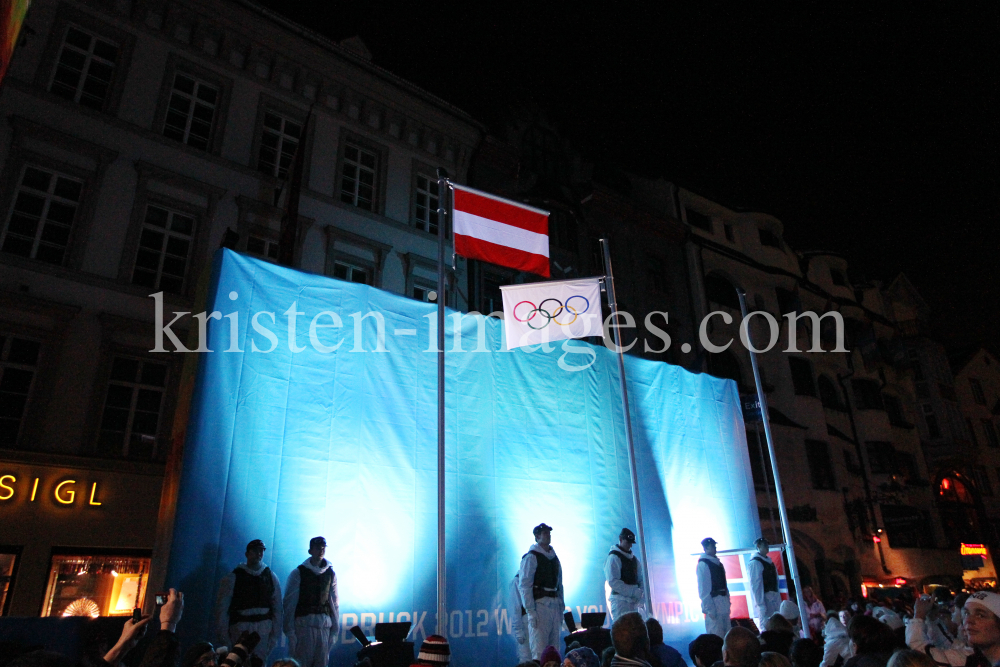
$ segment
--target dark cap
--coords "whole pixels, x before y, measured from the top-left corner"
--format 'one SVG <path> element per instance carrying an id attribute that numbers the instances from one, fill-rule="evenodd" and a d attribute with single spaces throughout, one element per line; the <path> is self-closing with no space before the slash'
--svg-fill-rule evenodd
<path id="1" fill-rule="evenodd" d="M 316 546 L 326 547 L 327 543 L 324 537 L 318 536 L 311 539 L 309 544 L 311 549 Z"/>
<path id="2" fill-rule="evenodd" d="M 636 540 L 635 535 L 632 530 L 627 528 L 623 528 L 619 535 L 619 539 L 625 539 L 635 544 Z"/>
<path id="3" fill-rule="evenodd" d="M 533 530 L 533 534 L 536 538 L 544 531 L 553 531 L 552 527 L 544 523 L 538 524 Z"/>
<path id="4" fill-rule="evenodd" d="M 763 543 L 767 545 L 769 545 L 769 541 L 765 538 L 762 536 L 760 537 L 759 537 L 754 541 L 754 545 L 759 545 L 757 544 Z"/>
<path id="5" fill-rule="evenodd" d="M 254 539 L 248 543 L 246 549 L 247 551 L 254 550 L 258 550 L 263 551 L 267 549 L 263 541 L 259 539 Z"/>
<path id="6" fill-rule="evenodd" d="M 713 544 L 717 544 L 716 540 L 714 538 L 710 537 L 705 537 L 701 542 L 701 543 L 703 547 L 708 545 L 709 543 Z"/>

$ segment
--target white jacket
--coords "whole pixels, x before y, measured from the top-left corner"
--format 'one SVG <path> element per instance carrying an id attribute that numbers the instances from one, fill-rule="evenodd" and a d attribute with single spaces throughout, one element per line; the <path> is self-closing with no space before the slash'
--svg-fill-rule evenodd
<path id="1" fill-rule="evenodd" d="M 548 553 L 539 544 L 532 544 L 527 553 L 535 552 L 535 557 L 522 557 L 519 572 L 519 585 L 522 599 L 526 612 L 530 614 L 534 613 L 536 606 L 533 590 L 534 578 L 537 567 L 536 558 L 546 558 L 550 560 L 556 558 L 556 553 L 552 547 Z M 560 563 L 557 580 L 556 596 L 560 609 L 565 608 L 562 572 Z"/>
<path id="2" fill-rule="evenodd" d="M 968 647 L 943 649 L 934 647 L 927 635 L 925 619 L 906 619 L 906 629 L 905 634 L 907 646 L 916 651 L 925 652 L 936 662 L 942 665 L 949 665 L 953 667 L 964 667 L 968 658 L 974 653 L 973 649 Z"/>
<path id="3" fill-rule="evenodd" d="M 825 639 L 823 660 L 820 667 L 832 667 L 841 656 L 845 662 L 853 656 L 853 650 L 846 629 L 837 617 L 830 615 L 823 632 Z"/>
<path id="4" fill-rule="evenodd" d="M 223 577 L 220 583 L 216 603 L 216 631 L 219 638 L 229 642 L 229 627 L 231 623 L 229 615 L 229 607 L 231 603 L 234 590 L 236 576 L 234 572 L 230 572 Z M 282 616 L 283 612 L 281 586 L 277 577 L 271 569 L 270 574 L 272 579 L 273 591 L 270 603 L 270 608 L 258 608 L 238 610 L 249 615 L 266 614 L 269 610 L 273 612 L 273 617 L 271 621 L 272 635 L 270 639 L 272 646 L 276 644 L 282 627 Z M 266 567 L 263 563 L 258 563 L 257 567 L 253 568 L 242 562 L 238 567 L 251 575 L 259 576 Z"/>
<path id="5" fill-rule="evenodd" d="M 700 560 L 703 559 L 722 565 L 721 561 L 717 557 L 702 553 L 699 557 L 699 561 L 697 565 L 696 571 L 698 586 L 698 593 L 701 600 L 701 609 L 702 613 L 712 613 L 715 608 L 712 602 L 712 586 L 711 573 L 708 566 Z"/>
<path id="6" fill-rule="evenodd" d="M 605 578 L 611 590 L 611 595 L 616 595 L 640 602 L 644 599 L 642 573 L 637 558 L 634 554 L 625 552 L 615 545 L 607 557 L 604 567 Z M 635 560 L 637 568 L 637 584 L 631 585 L 624 582 L 621 578 L 621 560 L 620 559 Z"/>
<path id="7" fill-rule="evenodd" d="M 522 609 L 523 605 L 519 585 L 519 575 L 515 575 L 508 588 L 507 603 L 509 617 L 511 621 L 511 626 L 512 632 L 515 638 L 522 637 L 527 637 L 527 628 L 522 625 Z"/>
<path id="8" fill-rule="evenodd" d="M 299 626 L 330 628 L 332 640 L 339 630 L 339 599 L 337 589 L 337 580 L 334 572 L 330 594 L 330 601 L 333 613 L 332 618 L 325 614 L 310 614 L 296 618 L 295 612 L 299 597 L 301 578 L 298 568 L 294 568 L 287 579 L 283 603 L 284 607 L 284 623 L 286 635 L 294 635 L 294 627 Z M 322 559 L 318 567 L 311 564 L 310 559 L 306 559 L 302 564 L 318 575 L 331 568 L 330 564 L 326 559 Z"/>

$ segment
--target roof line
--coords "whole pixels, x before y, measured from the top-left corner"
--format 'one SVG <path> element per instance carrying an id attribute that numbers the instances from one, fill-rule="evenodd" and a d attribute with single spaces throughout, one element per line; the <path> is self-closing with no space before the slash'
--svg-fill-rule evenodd
<path id="1" fill-rule="evenodd" d="M 368 70 L 372 73 L 383 78 L 447 112 L 464 120 L 483 132 L 487 130 L 486 126 L 467 112 L 392 72 L 358 56 L 341 46 L 337 42 L 251 0 L 229 0 L 247 8 L 291 31 L 316 45 L 328 50 L 358 66 Z"/>

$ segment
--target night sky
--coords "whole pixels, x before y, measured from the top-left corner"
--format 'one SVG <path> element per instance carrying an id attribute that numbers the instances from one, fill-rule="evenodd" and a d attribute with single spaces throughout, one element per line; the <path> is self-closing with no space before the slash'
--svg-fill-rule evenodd
<path id="1" fill-rule="evenodd" d="M 655 8 L 626 3 L 575 6 L 567 3 L 500 4 L 466 3 L 451 8 L 435 3 L 322 3 L 264 0 L 267 6 L 336 40 L 359 34 L 373 53 L 373 61 L 493 125 L 510 103 L 537 103 L 575 149 L 593 162 L 649 176 L 660 176 L 729 207 L 769 212 L 783 221 L 787 239 L 796 250 L 826 249 L 844 253 L 856 274 L 887 282 L 904 271 L 932 307 L 934 330 L 949 349 L 980 342 L 1000 353 L 1000 230 L 998 226 L 997 84 L 998 4 L 950 3 L 929 11 L 922 6 L 846 7 L 839 2 L 807 7 L 786 2 L 779 8 L 704 7 L 705 3 L 658 3 Z"/>

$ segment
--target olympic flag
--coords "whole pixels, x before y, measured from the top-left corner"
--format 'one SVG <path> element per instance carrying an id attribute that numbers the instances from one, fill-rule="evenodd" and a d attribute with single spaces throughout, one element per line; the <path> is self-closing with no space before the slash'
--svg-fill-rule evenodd
<path id="1" fill-rule="evenodd" d="M 453 207 L 454 223 L 455 252 L 462 256 L 540 275 L 550 277 L 549 260 L 548 212 L 459 185 L 453 183 L 454 191 Z"/>
<path id="2" fill-rule="evenodd" d="M 503 301 L 506 349 L 511 350 L 522 346 L 573 338 L 602 335 L 602 320 L 600 278 L 586 278 L 580 279 L 501 286 Z"/>

